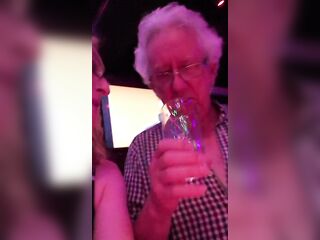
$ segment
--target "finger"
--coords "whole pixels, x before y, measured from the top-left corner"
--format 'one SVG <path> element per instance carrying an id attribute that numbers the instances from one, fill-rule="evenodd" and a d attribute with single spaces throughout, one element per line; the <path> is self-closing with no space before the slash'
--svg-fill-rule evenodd
<path id="1" fill-rule="evenodd" d="M 199 158 L 199 154 L 196 152 L 188 150 L 182 151 L 175 150 L 171 150 L 164 153 L 157 160 L 156 159 L 159 170 L 161 170 L 176 166 L 198 165 L 202 165 L 206 162 Z"/>
<path id="2" fill-rule="evenodd" d="M 194 146 L 193 145 L 189 140 L 185 139 L 164 139 L 159 142 L 156 152 L 155 151 L 156 156 L 160 156 L 165 152 L 171 150 L 194 150 Z"/>
<path id="3" fill-rule="evenodd" d="M 176 198 L 180 199 L 185 198 L 195 198 L 200 197 L 204 195 L 207 189 L 208 188 L 204 185 L 175 185 L 168 187 L 168 197 Z"/>
<path id="4" fill-rule="evenodd" d="M 160 171 L 158 176 L 160 181 L 165 185 L 168 184 L 181 184 L 186 183 L 185 179 L 191 177 L 200 178 L 208 176 L 210 172 L 209 168 L 205 165 L 198 165 L 196 166 L 186 166 L 172 167 L 165 170 L 164 171 Z"/>

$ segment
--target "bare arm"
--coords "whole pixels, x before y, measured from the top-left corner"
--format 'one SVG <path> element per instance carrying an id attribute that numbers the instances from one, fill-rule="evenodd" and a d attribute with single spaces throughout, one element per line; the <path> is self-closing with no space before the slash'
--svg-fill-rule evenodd
<path id="1" fill-rule="evenodd" d="M 133 240 L 133 235 L 132 228 L 126 204 L 126 193 L 123 179 L 121 174 L 116 165 L 111 162 L 103 164 L 97 168 L 95 182 L 94 200 L 95 210 L 95 219 L 94 240 L 102 240 L 106 239 L 111 240 L 116 240 L 120 239 L 125 240 Z"/>

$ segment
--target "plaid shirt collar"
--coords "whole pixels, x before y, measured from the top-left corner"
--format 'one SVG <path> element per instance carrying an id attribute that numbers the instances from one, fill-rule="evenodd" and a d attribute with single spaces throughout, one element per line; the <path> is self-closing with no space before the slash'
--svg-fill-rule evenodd
<path id="1" fill-rule="evenodd" d="M 217 127 L 222 124 L 224 124 L 228 122 L 227 111 L 227 106 L 225 105 L 223 105 L 215 101 L 213 101 L 212 104 L 217 109 L 218 113 L 218 121 L 216 123 L 216 127 Z"/>

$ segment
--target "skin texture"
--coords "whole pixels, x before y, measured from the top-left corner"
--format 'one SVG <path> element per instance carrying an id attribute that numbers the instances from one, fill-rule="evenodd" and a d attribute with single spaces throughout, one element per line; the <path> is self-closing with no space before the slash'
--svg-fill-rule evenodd
<path id="1" fill-rule="evenodd" d="M 119 239 L 128 240 L 133 239 L 132 229 L 126 205 L 126 193 L 123 178 L 117 166 L 113 163 L 109 161 L 106 161 L 97 167 L 95 179 L 94 205 L 95 209 L 95 219 L 94 240 L 106 239 L 115 240 Z"/>

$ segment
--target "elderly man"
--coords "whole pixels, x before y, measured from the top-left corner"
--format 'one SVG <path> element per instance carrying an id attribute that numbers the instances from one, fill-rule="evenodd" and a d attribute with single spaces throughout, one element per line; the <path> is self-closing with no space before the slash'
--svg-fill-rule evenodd
<path id="1" fill-rule="evenodd" d="M 227 119 L 226 114 L 221 106 L 211 101 L 210 94 L 215 81 L 221 55 L 222 39 L 213 31 L 199 14 L 187 9 L 183 6 L 174 3 L 158 9 L 143 18 L 139 26 L 138 41 L 138 46 L 135 52 L 135 67 L 146 83 L 164 103 L 175 98 L 185 97 L 195 99 L 201 107 L 199 111 L 204 148 L 204 152 L 196 152 L 190 143 L 184 140 L 170 139 L 164 139 L 160 124 L 155 125 L 138 135 L 133 141 L 128 152 L 125 169 L 125 179 L 127 187 L 128 201 L 128 206 L 134 225 L 134 232 L 136 239 L 227 239 L 227 166 L 228 152 Z M 197 178 L 196 182 L 192 183 L 186 181 L 191 175 Z"/>

